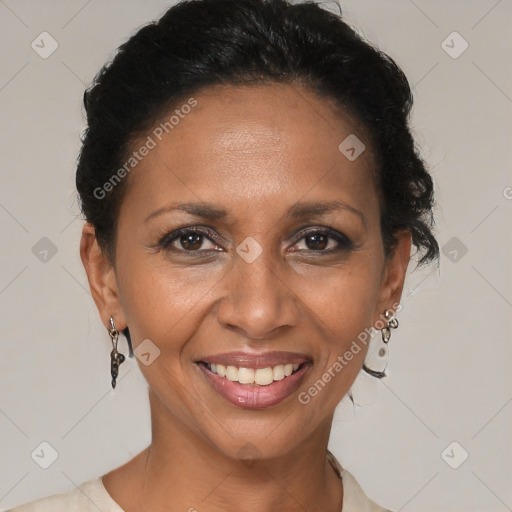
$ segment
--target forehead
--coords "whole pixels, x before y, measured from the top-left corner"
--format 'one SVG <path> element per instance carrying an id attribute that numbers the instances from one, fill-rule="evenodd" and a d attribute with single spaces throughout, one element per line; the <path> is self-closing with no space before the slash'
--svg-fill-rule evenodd
<path id="1" fill-rule="evenodd" d="M 283 203 L 293 203 L 304 197 L 308 199 L 342 199 L 362 203 L 373 190 L 372 172 L 374 161 L 370 145 L 361 126 L 329 99 L 321 97 L 301 85 L 274 84 L 263 85 L 210 87 L 194 95 L 195 106 L 181 110 L 180 106 L 188 103 L 186 98 L 158 121 L 154 128 L 133 144 L 135 150 L 150 137 L 154 145 L 129 176 L 129 184 L 125 201 L 147 204 L 149 209 L 184 195 L 189 199 L 217 202 L 222 198 L 226 205 L 263 205 L 268 201 Z M 354 135 L 365 144 L 365 149 L 357 159 L 351 160 L 339 149 L 340 143 Z M 172 124 L 168 122 L 175 112 Z"/>

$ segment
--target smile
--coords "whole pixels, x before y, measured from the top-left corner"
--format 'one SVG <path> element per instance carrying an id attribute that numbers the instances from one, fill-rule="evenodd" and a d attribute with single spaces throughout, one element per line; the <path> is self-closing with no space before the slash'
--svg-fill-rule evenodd
<path id="1" fill-rule="evenodd" d="M 255 384 L 261 386 L 271 385 L 274 381 L 279 381 L 291 375 L 300 368 L 300 364 L 295 364 L 277 365 L 273 367 L 259 368 L 250 368 L 231 366 L 226 366 L 221 364 L 207 363 L 207 366 L 210 371 L 233 382 L 237 381 L 241 384 Z"/>
<path id="2" fill-rule="evenodd" d="M 312 361 L 303 354 L 281 353 L 275 352 L 264 354 L 249 354 L 240 352 L 208 357 L 195 362 L 211 387 L 220 395 L 230 403 L 239 407 L 253 409 L 260 409 L 276 405 L 295 393 L 303 380 L 305 375 L 312 366 Z"/>

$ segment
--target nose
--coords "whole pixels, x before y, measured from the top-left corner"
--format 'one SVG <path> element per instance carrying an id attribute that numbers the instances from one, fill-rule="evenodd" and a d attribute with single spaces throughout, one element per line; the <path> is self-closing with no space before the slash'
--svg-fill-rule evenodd
<path id="1" fill-rule="evenodd" d="M 255 261 L 249 263 L 237 255 L 234 267 L 226 277 L 227 289 L 226 295 L 219 305 L 217 311 L 217 317 L 220 324 L 225 328 L 238 331 L 242 336 L 255 340 L 268 339 L 284 329 L 297 325 L 300 317 L 300 310 L 297 302 L 297 298 L 286 278 L 285 272 L 278 267 L 264 251 Z"/>

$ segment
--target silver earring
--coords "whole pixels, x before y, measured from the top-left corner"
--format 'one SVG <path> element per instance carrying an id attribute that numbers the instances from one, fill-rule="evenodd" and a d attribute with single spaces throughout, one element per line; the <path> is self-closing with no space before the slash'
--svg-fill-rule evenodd
<path id="1" fill-rule="evenodd" d="M 385 311 L 384 315 L 387 321 L 387 325 L 381 329 L 383 342 L 387 344 L 390 340 L 391 334 L 390 328 L 396 329 L 398 326 L 398 320 L 394 316 L 394 312 L 389 309 Z"/>
<path id="2" fill-rule="evenodd" d="M 117 351 L 117 347 L 119 332 L 115 327 L 113 318 L 111 316 L 110 319 L 111 329 L 109 329 L 109 334 L 111 338 L 112 342 L 113 348 L 110 355 L 111 359 L 111 375 L 112 379 L 111 384 L 114 390 L 116 386 L 116 380 L 118 376 L 120 364 L 125 361 L 125 356 Z"/>
<path id="3" fill-rule="evenodd" d="M 390 339 L 391 335 L 391 329 L 396 329 L 399 325 L 398 321 L 394 316 L 394 311 L 389 309 L 385 311 L 384 316 L 386 320 L 386 324 L 381 330 L 382 340 L 385 345 L 387 345 Z M 385 377 L 386 375 L 385 371 L 378 371 L 367 367 L 366 364 L 363 364 L 363 370 L 370 375 L 376 378 L 381 379 Z M 378 352 L 378 357 L 384 357 L 387 353 L 388 348 L 385 346 L 380 348 Z"/>

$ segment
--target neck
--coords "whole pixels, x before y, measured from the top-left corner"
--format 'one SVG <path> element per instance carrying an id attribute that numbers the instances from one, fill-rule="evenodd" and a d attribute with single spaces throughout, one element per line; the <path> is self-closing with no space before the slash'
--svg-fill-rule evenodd
<path id="1" fill-rule="evenodd" d="M 241 460 L 226 455 L 171 416 L 158 399 L 150 393 L 152 421 L 152 442 L 145 450 L 120 469 L 123 474 L 124 484 L 119 474 L 118 483 L 124 486 L 124 495 L 116 500 L 126 512 L 159 511 L 217 512 L 231 510 L 242 512 L 258 512 L 320 510 L 328 512 L 341 512 L 343 493 L 342 482 L 327 459 L 326 454 L 332 418 L 306 439 L 295 449 L 271 458 L 255 458 L 251 460 Z M 119 488 L 112 478 L 112 496 L 116 499 L 115 490 Z M 248 455 L 257 450 L 250 444 L 245 448 Z"/>

